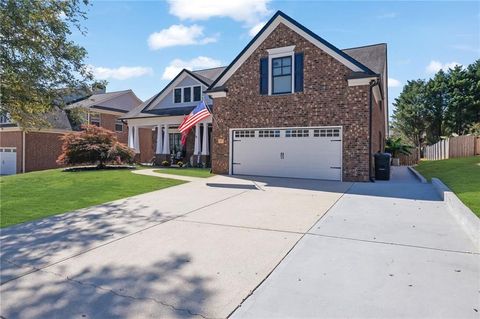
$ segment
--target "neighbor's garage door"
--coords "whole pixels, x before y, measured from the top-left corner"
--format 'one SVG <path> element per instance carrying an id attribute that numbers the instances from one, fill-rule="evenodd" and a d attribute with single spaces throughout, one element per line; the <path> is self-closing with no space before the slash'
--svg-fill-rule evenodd
<path id="1" fill-rule="evenodd" d="M 342 180 L 342 134 L 341 127 L 306 127 L 304 128 L 280 129 L 272 128 L 232 130 L 232 174 L 303 178 L 334 180 Z"/>
<path id="2" fill-rule="evenodd" d="M 16 158 L 17 154 L 16 152 L 16 148 L 12 147 L 0 147 L 0 175 L 7 175 L 16 174 Z"/>

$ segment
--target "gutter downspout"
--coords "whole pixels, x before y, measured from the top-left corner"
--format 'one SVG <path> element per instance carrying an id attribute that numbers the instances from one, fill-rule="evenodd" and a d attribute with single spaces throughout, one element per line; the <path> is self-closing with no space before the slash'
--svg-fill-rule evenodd
<path id="1" fill-rule="evenodd" d="M 369 179 L 371 182 L 375 182 L 374 178 L 372 176 L 372 125 L 372 110 L 373 102 L 372 104 L 373 91 L 373 87 L 377 84 L 376 81 L 372 80 L 369 85 L 369 145 L 368 150 L 369 148 L 369 155 L 368 153 L 369 159 Z"/>
<path id="2" fill-rule="evenodd" d="M 25 146 L 26 136 L 25 131 L 22 130 L 22 173 L 25 173 L 25 160 L 26 156 L 25 155 L 25 151 L 26 147 Z"/>

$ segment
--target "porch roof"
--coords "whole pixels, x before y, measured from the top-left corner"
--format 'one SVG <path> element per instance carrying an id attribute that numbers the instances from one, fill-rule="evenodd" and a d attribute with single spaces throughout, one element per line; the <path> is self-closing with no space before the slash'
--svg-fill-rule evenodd
<path id="1" fill-rule="evenodd" d="M 142 113 L 146 115 L 151 115 L 147 117 L 163 117 L 188 115 L 196 106 L 186 106 L 184 107 L 178 107 L 162 108 L 144 111 Z M 209 110 L 213 110 L 213 105 L 208 105 Z M 135 116 L 131 118 L 140 118 L 140 116 Z M 124 117 L 123 119 L 129 119 L 128 117 Z"/>

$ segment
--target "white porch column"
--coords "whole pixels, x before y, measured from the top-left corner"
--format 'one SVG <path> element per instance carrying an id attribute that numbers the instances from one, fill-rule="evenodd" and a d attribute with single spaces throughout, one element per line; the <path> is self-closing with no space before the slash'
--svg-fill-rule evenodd
<path id="1" fill-rule="evenodd" d="M 162 146 L 162 137 L 163 139 L 162 132 L 162 125 L 157 125 L 157 136 L 156 145 L 156 149 L 155 153 L 157 154 L 161 154 L 163 150 Z"/>
<path id="2" fill-rule="evenodd" d="M 195 126 L 195 138 L 194 151 L 194 155 L 200 155 L 200 125 L 198 122 Z"/>
<path id="3" fill-rule="evenodd" d="M 135 127 L 133 126 L 128 126 L 128 147 L 130 148 L 134 148 L 134 131 Z"/>
<path id="4" fill-rule="evenodd" d="M 203 125 L 203 133 L 202 148 L 201 155 L 209 155 L 209 147 L 208 128 L 208 123 L 204 122 Z"/>
<path id="5" fill-rule="evenodd" d="M 163 150 L 162 154 L 170 154 L 169 137 L 168 128 L 169 130 L 169 124 L 164 124 L 164 131 Z"/>
<path id="6" fill-rule="evenodd" d="M 140 147 L 139 134 L 139 130 L 138 126 L 135 126 L 134 129 L 134 144 L 133 142 L 135 153 L 140 153 Z"/>

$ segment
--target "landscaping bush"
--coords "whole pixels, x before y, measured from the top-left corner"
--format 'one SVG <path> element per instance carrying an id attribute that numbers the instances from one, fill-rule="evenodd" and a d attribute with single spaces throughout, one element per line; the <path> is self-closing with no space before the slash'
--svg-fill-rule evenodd
<path id="1" fill-rule="evenodd" d="M 170 166 L 170 162 L 166 160 L 165 160 L 161 162 L 162 166 L 166 167 Z"/>
<path id="2" fill-rule="evenodd" d="M 118 142 L 116 135 L 112 131 L 93 125 L 83 125 L 82 131 L 65 134 L 62 138 L 63 142 L 61 155 L 57 158 L 57 163 L 63 165 L 69 165 L 90 164 L 97 165 L 98 168 L 104 168 L 106 164 L 114 163 L 116 164 L 131 163 L 135 155 L 134 151 L 122 143 Z"/>
<path id="3" fill-rule="evenodd" d="M 180 168 L 184 166 L 184 163 L 181 161 L 179 161 L 176 163 Z"/>

